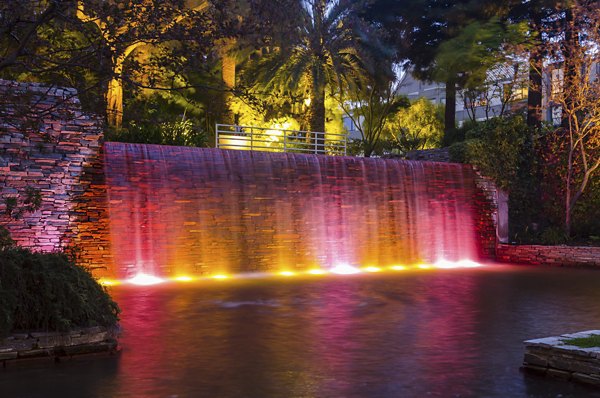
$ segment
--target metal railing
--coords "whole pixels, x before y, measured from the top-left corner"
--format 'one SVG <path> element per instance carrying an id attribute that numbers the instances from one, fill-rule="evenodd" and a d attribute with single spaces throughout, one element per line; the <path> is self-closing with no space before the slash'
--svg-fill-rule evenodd
<path id="1" fill-rule="evenodd" d="M 306 153 L 336 155 L 347 155 L 347 134 L 302 131 L 294 130 L 223 124 L 216 124 L 216 147 L 223 149 L 254 150 L 260 151 L 283 152 Z"/>

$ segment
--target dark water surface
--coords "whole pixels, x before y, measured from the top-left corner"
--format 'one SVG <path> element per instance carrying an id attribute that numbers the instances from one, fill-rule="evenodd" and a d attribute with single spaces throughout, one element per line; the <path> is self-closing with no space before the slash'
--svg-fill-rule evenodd
<path id="1" fill-rule="evenodd" d="M 116 357 L 65 362 L 54 366 L 0 369 L 0 397 L 15 397 L 585 397 L 600 396 L 599 392 L 585 387 L 524 374 L 519 369 L 523 353 L 522 340 L 600 328 L 600 271 L 494 266 L 479 269 L 419 271 L 357 276 L 223 281 L 189 285 L 180 284 L 146 288 L 119 287 L 111 290 L 123 309 L 122 353 Z"/>

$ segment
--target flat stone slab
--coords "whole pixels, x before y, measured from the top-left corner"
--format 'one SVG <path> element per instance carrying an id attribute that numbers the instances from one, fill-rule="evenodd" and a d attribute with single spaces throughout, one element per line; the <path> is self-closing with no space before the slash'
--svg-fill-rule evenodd
<path id="1" fill-rule="evenodd" d="M 600 347 L 585 348 L 567 344 L 566 340 L 577 338 L 587 338 L 595 335 L 600 336 L 600 330 L 590 330 L 524 341 L 525 349 L 523 369 L 534 373 L 541 374 L 551 377 L 583 383 L 600 387 Z"/>
<path id="2" fill-rule="evenodd" d="M 0 341 L 0 367 L 5 367 L 13 363 L 52 359 L 57 362 L 62 358 L 103 353 L 114 354 L 120 350 L 118 344 L 119 326 L 113 327 L 95 327 L 72 330 L 68 332 L 42 332 L 16 333 Z"/>

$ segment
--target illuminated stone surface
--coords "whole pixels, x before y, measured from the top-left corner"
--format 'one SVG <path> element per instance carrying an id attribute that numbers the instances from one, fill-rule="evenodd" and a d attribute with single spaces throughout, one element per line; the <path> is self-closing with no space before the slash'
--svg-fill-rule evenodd
<path id="1" fill-rule="evenodd" d="M 435 262 L 441 259 L 453 261 L 482 258 L 485 244 L 480 239 L 481 232 L 493 230 L 493 224 L 484 210 L 489 205 L 483 192 L 477 185 L 479 178 L 467 165 L 377 159 L 257 152 L 115 143 L 106 143 L 104 160 L 110 212 L 110 225 L 114 263 L 113 275 L 121 279 L 130 278 L 140 272 L 161 276 L 270 271 L 291 272 L 317 267 L 330 268 L 342 263 L 355 267 Z"/>
<path id="2" fill-rule="evenodd" d="M 552 377 L 600 386 L 600 347 L 596 347 L 584 348 L 566 344 L 565 340 L 577 338 L 585 338 L 594 335 L 600 335 L 600 330 L 592 330 L 558 336 L 525 341 L 525 347 L 526 351 L 524 357 L 523 367 L 527 370 Z"/>

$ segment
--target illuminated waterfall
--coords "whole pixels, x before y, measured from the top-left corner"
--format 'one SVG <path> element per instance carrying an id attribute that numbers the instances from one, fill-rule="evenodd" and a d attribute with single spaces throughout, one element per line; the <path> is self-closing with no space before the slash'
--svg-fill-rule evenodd
<path id="1" fill-rule="evenodd" d="M 359 266 L 388 266 L 445 260 L 454 261 L 477 258 L 478 249 L 473 200 L 477 191 L 472 169 L 462 165 L 398 160 L 243 151 L 117 143 L 106 143 L 105 148 L 105 170 L 108 189 L 112 248 L 119 278 L 126 278 L 141 272 L 157 276 L 198 275 L 260 271 L 291 271 L 334 267 L 340 264 Z"/>

